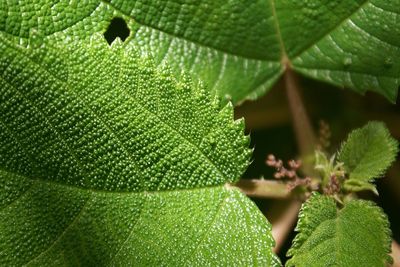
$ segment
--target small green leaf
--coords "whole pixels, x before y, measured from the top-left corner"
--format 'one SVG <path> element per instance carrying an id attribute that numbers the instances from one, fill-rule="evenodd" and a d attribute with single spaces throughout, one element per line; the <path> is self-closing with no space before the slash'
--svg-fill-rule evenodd
<path id="1" fill-rule="evenodd" d="M 288 256 L 292 257 L 285 265 L 289 267 L 294 266 L 298 267 L 335 266 L 347 267 L 362 266 L 385 266 L 392 261 L 389 255 L 391 242 L 389 224 L 386 216 L 381 209 L 371 202 L 360 200 L 353 200 L 345 204 L 344 208 L 338 211 L 335 202 L 332 198 L 325 196 L 314 194 L 307 202 L 303 204 L 296 229 L 299 232 L 293 242 L 293 246 L 288 252 Z"/>
<path id="2" fill-rule="evenodd" d="M 67 39 L 57 44 L 49 42 L 27 49 L 0 35 L 0 171 L 0 266 L 168 266 L 247 265 L 277 266 L 272 250 L 273 242 L 270 225 L 254 204 L 236 189 L 227 188 L 226 183 L 236 181 L 248 165 L 251 152 L 248 148 L 249 138 L 243 135 L 244 125 L 242 121 L 233 122 L 233 105 L 221 106 L 216 98 L 211 98 L 202 86 L 196 86 L 188 80 L 176 80 L 167 68 L 157 70 L 149 60 L 138 58 L 133 44 L 123 44 L 117 39 L 110 47 L 101 35 L 92 35 L 91 40 L 77 41 Z"/>
<path id="3" fill-rule="evenodd" d="M 395 159 L 398 152 L 398 143 L 390 134 L 388 130 L 383 123 L 377 122 L 370 122 L 362 128 L 354 130 L 350 133 L 346 141 L 342 145 L 338 156 L 338 160 L 344 163 L 345 170 L 348 173 L 351 180 L 358 180 L 367 182 L 374 178 L 378 178 L 383 175 L 386 170 L 392 163 Z"/>
<path id="4" fill-rule="evenodd" d="M 375 185 L 369 182 L 364 181 L 356 179 L 349 179 L 344 181 L 344 189 L 348 191 L 355 192 L 363 191 L 365 190 L 369 190 L 373 192 L 373 193 L 377 195 L 379 194 L 377 190 Z"/>

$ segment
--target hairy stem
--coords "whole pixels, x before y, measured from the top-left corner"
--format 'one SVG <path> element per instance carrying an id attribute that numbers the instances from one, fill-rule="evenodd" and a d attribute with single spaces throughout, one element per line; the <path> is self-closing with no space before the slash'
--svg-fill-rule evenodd
<path id="1" fill-rule="evenodd" d="M 391 255 L 394 261 L 392 266 L 395 267 L 400 267 L 400 245 L 394 240 L 392 241 L 392 245 L 391 247 L 392 251 Z"/>
<path id="2" fill-rule="evenodd" d="M 294 131 L 301 156 L 304 162 L 303 167 L 303 171 L 307 174 L 313 173 L 313 167 L 309 164 L 308 159 L 314 153 L 315 145 L 315 136 L 301 96 L 298 78 L 289 65 L 288 60 L 285 64 L 287 68 L 284 77 L 285 84 L 288 100 L 290 113 L 291 113 Z M 247 180 L 241 179 L 235 186 L 248 196 L 266 198 L 289 198 L 290 192 L 284 183 L 271 180 Z"/>
<path id="3" fill-rule="evenodd" d="M 284 75 L 285 86 L 288 100 L 289 108 L 291 114 L 293 127 L 301 158 L 303 159 L 303 171 L 308 175 L 312 174 L 314 170 L 313 166 L 309 160 L 310 156 L 313 155 L 315 148 L 315 136 L 301 96 L 301 91 L 298 78 L 290 67 L 290 61 L 285 59 L 283 63 L 286 65 L 286 71 Z M 301 206 L 301 202 L 294 200 L 292 200 L 281 217 L 277 221 L 272 223 L 272 230 L 276 245 L 274 249 L 275 253 L 279 252 L 287 237 L 296 221 Z"/>
<path id="4" fill-rule="evenodd" d="M 252 179 L 240 179 L 234 186 L 238 187 L 242 192 L 248 196 L 252 197 L 265 198 L 274 198 L 279 199 L 288 198 L 291 194 L 290 190 L 287 187 L 285 183 L 278 181 L 274 180 Z"/>
<path id="5" fill-rule="evenodd" d="M 285 84 L 287 95 L 289 107 L 292 117 L 292 121 L 295 134 L 300 153 L 303 160 L 313 154 L 315 146 L 315 136 L 301 96 L 300 88 L 298 78 L 291 68 L 287 67 L 284 77 Z"/>
<path id="6" fill-rule="evenodd" d="M 287 238 L 294 226 L 298 217 L 298 214 L 301 207 L 301 201 L 297 200 L 293 200 L 283 207 L 278 207 L 276 208 L 285 209 L 283 213 L 282 210 L 280 216 L 273 220 L 271 220 L 272 226 L 272 234 L 274 238 L 275 242 L 274 253 L 279 253 Z M 273 210 L 270 212 L 274 212 Z"/>

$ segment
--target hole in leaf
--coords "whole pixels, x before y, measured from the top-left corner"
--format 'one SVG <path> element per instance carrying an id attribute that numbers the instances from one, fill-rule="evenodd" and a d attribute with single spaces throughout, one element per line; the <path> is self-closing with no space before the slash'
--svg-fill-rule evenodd
<path id="1" fill-rule="evenodd" d="M 130 31 L 126 23 L 123 19 L 119 17 L 114 17 L 111 21 L 105 33 L 104 34 L 105 39 L 107 40 L 108 44 L 111 44 L 118 36 L 123 42 L 129 36 L 130 32 Z"/>

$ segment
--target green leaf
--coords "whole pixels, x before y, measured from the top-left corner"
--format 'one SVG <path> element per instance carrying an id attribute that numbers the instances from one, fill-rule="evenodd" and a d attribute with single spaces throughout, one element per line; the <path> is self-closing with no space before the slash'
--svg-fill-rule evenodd
<path id="1" fill-rule="evenodd" d="M 392 163 L 395 159 L 398 152 L 398 143 L 390 134 L 390 133 L 384 124 L 380 122 L 369 122 L 368 124 L 361 128 L 355 130 L 350 133 L 346 141 L 342 145 L 338 156 L 338 160 L 344 163 L 345 170 L 348 173 L 351 180 L 359 180 L 365 182 L 371 181 L 374 178 L 378 178 L 383 175 L 386 170 Z"/>
<path id="2" fill-rule="evenodd" d="M 158 69 L 147 59 L 139 59 L 132 43 L 123 44 L 117 40 L 110 48 L 102 36 L 94 35 L 90 40 L 79 42 L 66 40 L 56 45 L 46 41 L 38 48 L 24 48 L 0 36 L 0 194 L 0 266 L 7 266 L 138 266 L 277 265 L 271 249 L 273 244 L 270 225 L 252 202 L 238 191 L 225 185 L 237 180 L 247 166 L 251 152 L 248 148 L 249 138 L 243 135 L 244 121 L 233 121 L 233 110 L 231 104 L 221 107 L 216 98 L 211 98 L 201 85 L 195 85 L 187 79 L 179 81 L 173 78 L 168 68 Z"/>
<path id="3" fill-rule="evenodd" d="M 220 0 L 190 1 L 134 1 L 120 0 L 60 1 L 42 0 L 2 1 L 0 7 L 0 30 L 6 33 L 18 43 L 27 43 L 32 34 L 57 40 L 68 38 L 89 38 L 93 33 L 105 31 L 113 17 L 123 17 L 132 31 L 127 41 L 138 47 L 142 54 L 151 54 L 158 65 L 168 61 L 172 66 L 172 71 L 178 75 L 184 69 L 198 79 L 205 81 L 210 90 L 237 103 L 246 99 L 253 99 L 263 94 L 274 84 L 289 66 L 302 74 L 343 87 L 348 87 L 360 93 L 370 90 L 380 93 L 393 102 L 396 100 L 400 79 L 400 30 L 396 22 L 400 19 L 400 0 L 310 0 L 306 1 L 284 0 L 244 1 L 237 0 L 229 1 Z"/>
<path id="4" fill-rule="evenodd" d="M 374 194 L 379 195 L 375 185 L 369 182 L 363 181 L 356 179 L 349 179 L 344 181 L 344 188 L 346 191 L 357 192 L 361 191 L 368 190 L 372 191 Z"/>
<path id="5" fill-rule="evenodd" d="M 391 242 L 389 224 L 385 214 L 372 202 L 360 200 L 353 200 L 345 204 L 344 208 L 338 211 L 335 202 L 332 198 L 315 194 L 302 206 L 300 213 L 299 219 L 296 229 L 299 232 L 293 242 L 293 246 L 288 252 L 288 256 L 293 257 L 287 261 L 286 266 L 305 266 L 309 267 L 318 266 L 339 266 L 343 267 L 364 266 L 385 266 L 392 261 L 389 255 Z"/>

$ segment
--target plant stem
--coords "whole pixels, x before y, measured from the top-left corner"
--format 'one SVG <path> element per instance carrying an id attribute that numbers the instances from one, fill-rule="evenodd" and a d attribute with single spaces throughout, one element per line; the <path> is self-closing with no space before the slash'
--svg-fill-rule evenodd
<path id="1" fill-rule="evenodd" d="M 283 60 L 286 67 L 286 71 L 284 75 L 284 78 L 290 112 L 292 117 L 293 126 L 295 134 L 301 157 L 304 161 L 303 166 L 303 171 L 307 174 L 311 174 L 313 171 L 313 167 L 308 161 L 309 156 L 313 155 L 315 147 L 315 136 L 301 96 L 298 78 L 291 68 L 288 60 Z M 235 185 L 244 193 L 248 196 L 266 198 L 288 198 L 291 194 L 284 183 L 271 180 L 258 180 L 260 179 L 248 180 L 242 179 Z"/>
<path id="2" fill-rule="evenodd" d="M 286 67 L 284 78 L 290 113 L 291 113 L 293 127 L 297 142 L 301 158 L 303 159 L 303 171 L 308 175 L 312 174 L 314 170 L 313 166 L 309 160 L 309 157 L 314 154 L 315 146 L 315 136 L 301 96 L 301 91 L 298 78 L 291 68 L 289 60 L 285 56 L 283 62 Z M 280 250 L 293 226 L 296 222 L 297 217 L 301 206 L 301 202 L 294 200 L 292 200 L 281 217 L 277 221 L 273 223 L 272 229 L 272 233 L 276 241 L 276 245 L 273 252 L 277 253 Z"/>
<path id="3" fill-rule="evenodd" d="M 281 215 L 277 218 L 271 221 L 272 225 L 272 234 L 274 238 L 275 242 L 275 246 L 273 249 L 274 253 L 278 253 L 284 244 L 288 236 L 296 222 L 301 204 L 302 202 L 298 200 L 294 200 L 288 203 L 284 207 L 280 206 L 276 207 L 275 208 L 284 209 L 284 212 L 281 211 Z M 269 212 L 274 212 L 274 206 L 273 209 Z"/>
<path id="4" fill-rule="evenodd" d="M 286 64 L 286 71 L 284 75 L 284 78 L 286 89 L 289 107 L 292 117 L 292 121 L 295 134 L 301 157 L 305 159 L 314 153 L 315 143 L 315 136 L 301 96 L 300 88 L 298 78 L 295 72 L 290 68 L 289 64 Z"/>
<path id="5" fill-rule="evenodd" d="M 252 197 L 265 198 L 270 198 L 283 199 L 287 198 L 291 195 L 291 191 L 287 187 L 285 183 L 278 181 L 274 180 L 252 179 L 240 179 L 234 186 L 238 187 L 242 192 L 248 196 Z"/>
<path id="6" fill-rule="evenodd" d="M 392 267 L 400 267 L 400 245 L 394 240 L 392 241 L 392 245 L 391 247 L 392 251 L 391 255 L 394 261 Z"/>

